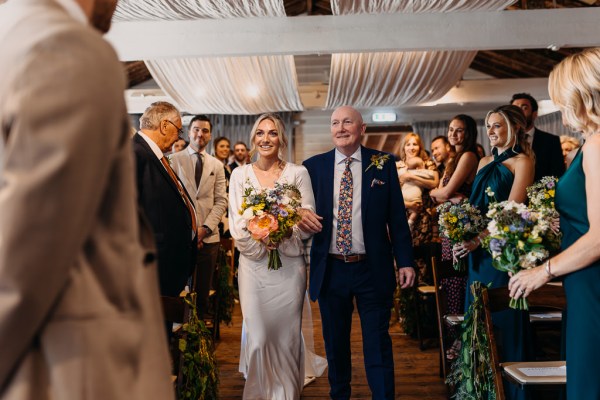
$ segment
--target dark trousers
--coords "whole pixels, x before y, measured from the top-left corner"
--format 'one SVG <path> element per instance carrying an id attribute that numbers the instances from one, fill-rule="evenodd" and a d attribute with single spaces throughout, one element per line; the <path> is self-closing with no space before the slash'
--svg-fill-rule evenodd
<path id="1" fill-rule="evenodd" d="M 360 319 L 363 339 L 363 350 L 367 380 L 374 399 L 394 399 L 394 369 L 391 337 L 388 332 L 393 293 L 383 294 L 376 291 L 372 285 L 370 268 L 366 262 L 348 263 L 335 259 L 329 259 L 322 288 L 318 299 L 322 320 L 323 333 L 328 364 L 328 375 L 331 388 L 330 395 L 332 399 L 351 399 L 351 364 L 350 335 L 355 298 Z"/>
<path id="2" fill-rule="evenodd" d="M 196 272 L 197 312 L 200 319 L 203 319 L 204 315 L 208 312 L 208 307 L 209 293 L 212 286 L 212 282 L 216 264 L 220 242 L 215 243 L 204 243 L 202 248 L 198 249 L 197 256 Z"/>

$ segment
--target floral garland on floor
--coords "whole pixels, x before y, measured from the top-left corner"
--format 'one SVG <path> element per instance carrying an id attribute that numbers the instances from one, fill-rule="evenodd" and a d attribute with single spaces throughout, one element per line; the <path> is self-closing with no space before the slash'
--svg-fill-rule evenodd
<path id="1" fill-rule="evenodd" d="M 484 309 L 482 297 L 483 284 L 475 281 L 471 286 L 471 292 L 474 298 L 462 325 L 461 348 L 459 355 L 452 365 L 451 371 L 445 383 L 453 386 L 455 390 L 454 398 L 465 400 L 495 400 L 496 398 L 491 358 L 489 351 L 489 338 L 486 332 L 484 317 Z"/>
<path id="2" fill-rule="evenodd" d="M 203 321 L 199 320 L 196 308 L 196 293 L 192 292 L 186 295 L 184 299 L 190 310 L 190 316 L 188 322 L 183 324 L 182 329 L 184 333 L 179 340 L 179 350 L 181 351 L 183 359 L 182 366 L 182 381 L 177 388 L 177 398 L 180 400 L 184 399 L 193 400 L 215 400 L 219 398 L 218 394 L 219 374 L 214 349 L 211 332 L 207 329 Z"/>

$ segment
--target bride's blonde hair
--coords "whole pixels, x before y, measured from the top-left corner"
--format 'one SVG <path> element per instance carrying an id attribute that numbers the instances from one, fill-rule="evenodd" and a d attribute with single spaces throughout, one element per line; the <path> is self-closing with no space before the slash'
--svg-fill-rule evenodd
<path id="1" fill-rule="evenodd" d="M 287 139 L 285 133 L 285 125 L 281 118 L 276 114 L 270 113 L 266 113 L 259 116 L 255 122 L 252 128 L 250 135 L 250 156 L 252 159 L 257 152 L 255 141 L 256 132 L 260 123 L 267 119 L 271 120 L 274 124 L 276 129 L 280 144 L 278 151 L 278 156 L 281 160 L 285 160 L 285 150 L 287 147 Z"/>

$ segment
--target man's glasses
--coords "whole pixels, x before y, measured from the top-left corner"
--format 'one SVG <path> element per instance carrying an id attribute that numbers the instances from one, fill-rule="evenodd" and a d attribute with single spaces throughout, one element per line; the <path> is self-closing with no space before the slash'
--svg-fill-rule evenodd
<path id="1" fill-rule="evenodd" d="M 183 128 L 178 128 L 176 124 L 175 124 L 169 120 L 165 120 L 170 123 L 177 129 L 178 133 L 178 137 L 182 139 L 183 139 L 183 132 L 184 134 Z"/>

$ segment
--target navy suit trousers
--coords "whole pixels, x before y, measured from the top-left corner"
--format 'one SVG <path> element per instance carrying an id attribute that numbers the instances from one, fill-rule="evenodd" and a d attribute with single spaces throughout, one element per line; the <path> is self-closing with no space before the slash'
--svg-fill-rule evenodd
<path id="1" fill-rule="evenodd" d="M 351 359 L 350 336 L 355 299 L 360 318 L 363 340 L 363 351 L 367 378 L 373 399 L 394 399 L 394 369 L 391 337 L 388 332 L 393 293 L 383 294 L 376 291 L 372 282 L 372 273 L 367 261 L 352 263 L 346 263 L 340 260 L 328 258 L 324 280 L 318 299 L 322 320 L 323 333 L 328 363 L 328 373 L 331 390 L 330 395 L 332 399 L 351 399 Z"/>

